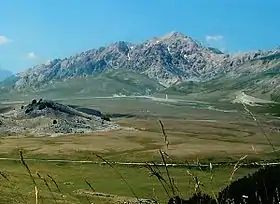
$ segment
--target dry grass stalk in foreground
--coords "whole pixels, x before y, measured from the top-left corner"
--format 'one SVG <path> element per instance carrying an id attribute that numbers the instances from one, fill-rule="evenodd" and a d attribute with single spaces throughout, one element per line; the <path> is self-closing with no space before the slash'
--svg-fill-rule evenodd
<path id="1" fill-rule="evenodd" d="M 61 192 L 61 191 L 57 183 L 53 177 L 51 175 L 47 174 L 47 175 L 55 185 L 57 189 L 59 192 L 60 194 Z"/>
<path id="2" fill-rule="evenodd" d="M 10 181 L 8 177 L 5 173 L 0 171 L 0 176 L 4 178 L 7 182 L 11 182 Z"/>
<path id="3" fill-rule="evenodd" d="M 186 169 L 188 175 L 193 179 L 194 183 L 194 189 L 195 193 L 199 193 L 201 192 L 201 188 L 203 185 L 199 178 L 192 173 L 188 168 L 187 171 Z"/>
<path id="4" fill-rule="evenodd" d="M 153 161 L 153 165 L 147 163 L 146 167 L 150 172 L 150 176 L 156 176 L 156 177 L 161 184 L 163 188 L 165 191 L 165 192 L 170 199 L 171 197 L 167 188 L 168 186 L 168 184 L 164 177 L 162 176 L 160 171 L 156 164 Z"/>
<path id="5" fill-rule="evenodd" d="M 33 177 L 30 169 L 24 160 L 23 155 L 23 154 L 22 150 L 19 151 L 20 154 L 20 158 L 22 163 L 26 169 L 34 185 L 35 193 L 35 203 L 38 204 L 38 188 L 35 180 L 34 177 Z"/>
<path id="6" fill-rule="evenodd" d="M 52 197 L 55 202 L 56 204 L 57 202 L 53 193 L 46 179 L 39 174 L 39 172 L 37 172 L 37 176 L 42 180 L 48 189 L 51 194 Z"/>
<path id="7" fill-rule="evenodd" d="M 246 104 L 242 102 L 243 107 L 246 112 L 251 116 L 256 123 L 262 133 L 268 142 L 271 147 L 274 153 L 275 151 L 276 153 L 276 150 L 273 144 L 270 140 L 268 135 L 264 129 L 262 125 L 255 115 L 252 113 L 246 105 Z"/>
<path id="8" fill-rule="evenodd" d="M 140 201 L 138 197 L 131 186 L 127 181 L 122 175 L 120 172 L 115 169 L 113 165 L 109 163 L 109 162 L 99 155 L 95 153 L 94 154 L 95 156 L 103 161 L 112 168 L 121 179 L 129 188 L 134 197 L 136 198 L 139 203 Z"/>
<path id="9" fill-rule="evenodd" d="M 229 181 L 232 182 L 234 176 L 237 171 L 240 167 L 240 163 L 248 157 L 248 155 L 245 155 L 241 157 L 234 166 L 233 169 L 233 170 L 230 177 Z"/>
<path id="10" fill-rule="evenodd" d="M 176 190 L 178 193 L 179 194 L 181 194 L 177 186 L 176 186 L 174 178 L 171 178 L 168 168 L 166 160 L 164 156 L 165 156 L 172 159 L 167 153 L 170 142 L 169 143 L 168 137 L 166 133 L 164 125 L 162 121 L 160 119 L 159 122 L 164 139 L 164 142 L 166 146 L 166 151 L 164 151 L 160 150 L 159 150 L 161 158 L 164 164 L 166 173 L 169 181 L 169 186 L 172 192 L 172 194 L 173 198 L 176 194 Z M 153 172 L 155 176 L 156 175 L 158 178 L 159 181 L 159 178 L 157 174 L 155 174 L 157 172 Z M 168 194 L 169 198 L 171 197 Z M 152 170 L 151 168 L 150 170 Z"/>
<path id="11" fill-rule="evenodd" d="M 168 149 L 169 145 L 169 141 L 166 133 L 165 130 L 163 122 L 160 120 L 159 121 L 161 127 L 162 135 L 163 133 L 164 140 L 166 147 L 166 152 Z"/>
<path id="12" fill-rule="evenodd" d="M 9 175 L 7 173 L 0 171 L 0 176 L 8 183 L 11 188 L 15 190 L 17 194 L 21 199 L 21 201 L 24 201 L 24 203 L 28 203 L 27 202 L 25 198 L 21 192 L 19 192 L 19 189 L 18 189 L 16 184 L 13 182 L 12 181 L 9 177 Z M 16 198 L 17 202 L 20 202 L 17 200 Z"/>
<path id="13" fill-rule="evenodd" d="M 169 182 L 172 192 L 172 195 L 175 196 L 175 190 L 174 185 L 171 178 L 167 165 L 167 164 L 162 151 L 161 150 L 159 151 L 163 162 L 164 162 L 164 164 L 166 172 Z"/>
<path id="14" fill-rule="evenodd" d="M 85 182 L 90 188 L 93 192 L 97 192 L 95 190 L 89 182 L 85 179 L 84 180 Z"/>

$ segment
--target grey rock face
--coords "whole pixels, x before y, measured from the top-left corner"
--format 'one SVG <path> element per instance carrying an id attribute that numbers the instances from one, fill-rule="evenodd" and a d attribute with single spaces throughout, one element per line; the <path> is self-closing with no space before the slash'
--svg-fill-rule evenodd
<path id="1" fill-rule="evenodd" d="M 173 32 L 162 37 L 152 39 L 141 44 L 133 44 L 126 42 L 118 42 L 106 47 L 101 47 L 98 49 L 94 49 L 63 59 L 55 59 L 46 64 L 38 65 L 20 74 L 20 78 L 15 84 L 15 88 L 20 90 L 26 88 L 35 87 L 60 79 L 66 79 L 81 76 L 93 75 L 113 69 L 125 68 L 146 75 L 151 78 L 156 80 L 161 84 L 167 87 L 176 84 L 187 81 L 205 81 L 230 71 L 234 68 L 248 61 L 272 54 L 278 51 L 260 51 L 235 55 L 231 56 L 223 53 L 216 49 L 206 47 L 189 37 L 177 32 Z"/>
<path id="2" fill-rule="evenodd" d="M 58 134 L 62 134 L 81 133 L 97 131 L 106 131 L 118 129 L 119 127 L 118 125 L 103 118 L 92 114 L 88 114 L 77 110 L 67 105 L 60 104 L 52 101 L 44 100 L 37 101 L 33 99 L 32 103 L 26 105 L 4 113 L 5 114 L 0 114 L 0 134 L 16 135 L 23 134 L 38 136 L 46 136 L 44 135 L 54 136 Z"/>

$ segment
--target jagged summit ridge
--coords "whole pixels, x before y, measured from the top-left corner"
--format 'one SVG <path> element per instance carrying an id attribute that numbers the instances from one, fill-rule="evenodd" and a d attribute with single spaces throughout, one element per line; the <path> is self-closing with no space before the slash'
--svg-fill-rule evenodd
<path id="1" fill-rule="evenodd" d="M 114 43 L 106 47 L 102 47 L 86 51 L 76 55 L 63 59 L 55 59 L 45 64 L 38 65 L 20 74 L 19 78 L 16 82 L 14 87 L 19 90 L 36 86 L 37 87 L 55 80 L 73 78 L 79 76 L 85 76 L 102 73 L 110 70 L 121 69 L 125 69 L 145 75 L 166 87 L 186 81 L 205 81 L 217 76 L 230 70 L 234 67 L 238 66 L 250 60 L 270 54 L 273 51 L 260 51 L 234 56 L 228 55 L 211 48 L 206 47 L 187 36 L 178 32 L 172 32 L 162 37 L 155 38 L 139 44 L 135 44 L 122 41 Z"/>

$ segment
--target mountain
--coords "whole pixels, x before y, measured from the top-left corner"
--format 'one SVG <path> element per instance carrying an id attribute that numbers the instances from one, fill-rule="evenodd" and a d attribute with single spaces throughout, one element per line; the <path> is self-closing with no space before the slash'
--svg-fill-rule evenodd
<path id="1" fill-rule="evenodd" d="M 174 91 L 180 93 L 188 93 L 191 91 L 216 91 L 222 88 L 226 90 L 234 89 L 250 89 L 255 92 L 265 92 L 271 95 L 279 89 L 279 61 L 280 50 L 258 51 L 231 55 L 226 54 L 215 48 L 203 46 L 202 44 L 189 37 L 177 32 L 173 32 L 161 37 L 152 39 L 139 44 L 134 44 L 127 42 L 117 42 L 106 47 L 101 47 L 97 49 L 92 49 L 70 57 L 62 59 L 54 59 L 45 64 L 35 66 L 22 73 L 5 85 L 9 84 L 12 90 L 25 91 L 34 91 L 39 93 L 46 92 L 59 92 L 59 90 L 67 90 L 67 87 L 72 87 L 76 94 L 86 92 L 104 93 L 147 94 L 164 91 Z"/>
<path id="2" fill-rule="evenodd" d="M 215 77 L 205 81 L 201 82 L 187 81 L 177 85 L 171 86 L 164 90 L 165 93 L 179 93 L 183 94 L 200 93 L 207 97 L 212 96 L 216 96 L 220 98 L 224 96 L 234 98 L 236 93 L 240 93 L 240 91 L 246 91 L 248 94 L 267 99 L 280 102 L 280 55 L 279 51 L 274 51 L 274 53 L 269 53 L 268 55 L 255 58 L 246 61 L 237 66 L 231 67 L 224 67 L 218 68 L 225 73 L 221 73 Z"/>
<path id="3" fill-rule="evenodd" d="M 9 70 L 4 70 L 0 69 L 0 81 L 1 81 L 12 75 L 12 72 L 8 71 Z"/>

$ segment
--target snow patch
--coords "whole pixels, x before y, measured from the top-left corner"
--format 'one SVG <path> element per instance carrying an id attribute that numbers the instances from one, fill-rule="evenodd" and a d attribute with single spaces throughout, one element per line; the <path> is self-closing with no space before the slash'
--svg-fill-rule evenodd
<path id="1" fill-rule="evenodd" d="M 167 49 L 169 53 L 170 51 L 170 47 L 168 45 Z"/>

